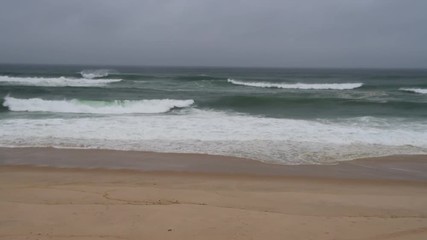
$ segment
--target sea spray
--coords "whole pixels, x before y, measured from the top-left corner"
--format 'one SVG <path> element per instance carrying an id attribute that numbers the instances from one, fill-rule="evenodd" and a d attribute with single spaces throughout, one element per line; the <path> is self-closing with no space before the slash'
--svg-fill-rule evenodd
<path id="1" fill-rule="evenodd" d="M 80 72 L 83 78 L 91 79 L 98 78 L 106 77 L 110 75 L 111 73 L 115 73 L 116 72 L 115 70 L 107 69 L 88 69 Z"/>

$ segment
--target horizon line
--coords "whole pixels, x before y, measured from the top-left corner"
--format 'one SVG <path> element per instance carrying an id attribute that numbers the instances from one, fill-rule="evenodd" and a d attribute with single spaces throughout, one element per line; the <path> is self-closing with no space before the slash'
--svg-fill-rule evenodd
<path id="1" fill-rule="evenodd" d="M 385 67 L 363 66 L 354 66 L 350 67 L 336 66 L 309 66 L 305 67 L 299 66 L 240 66 L 230 65 L 226 66 L 216 65 L 154 65 L 148 65 L 140 64 L 142 65 L 130 64 L 92 64 L 64 63 L 23 63 L 25 62 L 17 63 L 10 63 L 0 62 L 0 65 L 12 65 L 45 66 L 72 66 L 79 67 L 83 66 L 90 67 L 135 67 L 135 68 L 139 67 L 144 68 L 144 67 L 151 68 L 227 68 L 258 69 L 320 69 L 357 69 L 364 70 L 362 69 L 370 70 L 368 69 L 375 70 L 427 70 L 427 67 Z"/>

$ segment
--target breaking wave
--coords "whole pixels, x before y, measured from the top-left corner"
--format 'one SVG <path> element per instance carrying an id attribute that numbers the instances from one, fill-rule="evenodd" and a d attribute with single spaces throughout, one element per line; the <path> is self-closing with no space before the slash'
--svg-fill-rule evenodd
<path id="1" fill-rule="evenodd" d="M 357 88 L 361 87 L 364 83 L 318 83 L 314 84 L 302 83 L 296 83 L 292 84 L 288 83 L 282 83 L 260 82 L 249 82 L 236 80 L 232 79 L 227 79 L 228 82 L 236 85 L 240 85 L 253 87 L 270 88 L 295 89 L 312 90 L 310 89 L 325 90 L 348 90 Z"/>
<path id="2" fill-rule="evenodd" d="M 46 100 L 38 98 L 22 99 L 6 96 L 2 105 L 6 107 L 11 111 L 42 112 L 73 113 L 113 114 L 149 113 L 164 113 L 170 111 L 175 108 L 183 108 L 191 106 L 194 102 L 194 100 L 184 100 L 162 99 L 140 100 L 126 100 L 104 101 L 87 101 L 75 99 L 69 100 Z"/>
<path id="3" fill-rule="evenodd" d="M 427 94 L 427 89 L 419 88 L 401 88 L 398 90 L 409 92 L 421 94 Z"/>
<path id="4" fill-rule="evenodd" d="M 71 78 L 61 77 L 55 78 L 33 77 L 18 77 L 0 76 L 0 84 L 16 85 L 31 86 L 54 87 L 95 87 L 104 86 L 110 83 L 118 82 L 123 81 L 120 79 L 99 79 L 77 78 Z"/>
<path id="5" fill-rule="evenodd" d="M 80 72 L 80 73 L 82 76 L 82 77 L 90 79 L 105 77 L 106 77 L 114 71 L 109 69 L 99 69 L 91 70 L 93 69 L 88 69 Z"/>

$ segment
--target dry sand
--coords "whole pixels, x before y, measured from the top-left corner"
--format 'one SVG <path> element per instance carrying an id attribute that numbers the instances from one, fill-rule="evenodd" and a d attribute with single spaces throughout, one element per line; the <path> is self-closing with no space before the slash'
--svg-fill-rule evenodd
<path id="1" fill-rule="evenodd" d="M 248 160 L 198 155 L 139 153 L 139 167 L 129 166 L 132 156 L 137 158 L 138 153 L 98 151 L 36 149 L 0 149 L 0 239 L 74 239 L 240 239 L 412 239 L 420 240 L 427 239 L 427 182 L 424 171 L 427 161 L 425 156 L 401 157 L 354 161 L 333 166 L 296 166 L 292 167 L 263 164 Z M 113 168 L 126 168 L 108 165 L 108 156 L 127 162 L 129 169 L 135 168 L 139 170 L 89 169 L 15 166 L 42 159 L 58 160 L 56 164 L 44 162 L 45 165 L 62 166 L 80 166 L 85 159 L 90 162 L 89 156 L 105 156 L 105 166 Z M 152 163 L 156 157 L 160 161 L 158 165 Z M 373 172 L 379 173 L 377 179 Z"/>

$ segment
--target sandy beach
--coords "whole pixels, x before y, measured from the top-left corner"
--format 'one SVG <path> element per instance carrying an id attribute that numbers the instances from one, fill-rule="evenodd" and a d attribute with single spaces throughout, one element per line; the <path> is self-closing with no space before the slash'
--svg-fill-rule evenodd
<path id="1" fill-rule="evenodd" d="M 0 239 L 184 239 L 418 239 L 427 239 L 427 204 L 426 156 L 399 156 L 351 161 L 333 165 L 284 166 L 267 164 L 244 159 L 192 154 L 167 154 L 94 150 L 64 150 L 45 148 L 0 148 Z"/>

